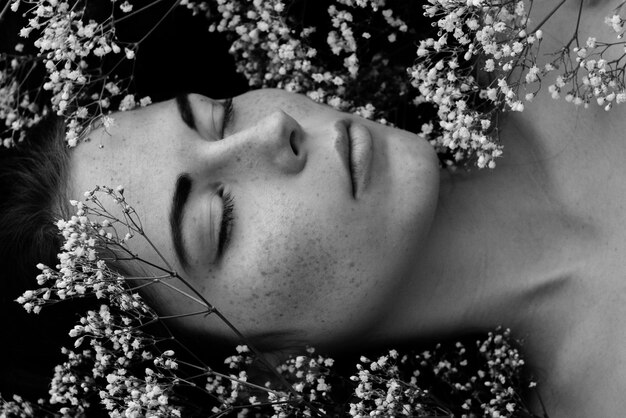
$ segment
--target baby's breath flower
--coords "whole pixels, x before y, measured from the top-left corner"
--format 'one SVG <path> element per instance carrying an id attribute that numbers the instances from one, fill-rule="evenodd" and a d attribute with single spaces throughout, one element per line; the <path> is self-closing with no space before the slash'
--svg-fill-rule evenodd
<path id="1" fill-rule="evenodd" d="M 626 86 L 615 60 L 609 69 L 603 57 L 607 49 L 615 45 L 600 42 L 594 37 L 589 37 L 581 47 L 576 39 L 574 49 L 565 48 L 555 53 L 555 59 L 540 68 L 537 64 L 543 33 L 541 29 L 530 32 L 527 13 L 532 7 L 532 0 L 526 4 L 522 1 L 504 2 L 493 0 L 462 2 L 447 0 L 431 0 L 425 7 L 425 14 L 435 20 L 440 30 L 437 38 L 421 39 L 417 52 L 417 63 L 409 70 L 417 87 L 425 99 L 437 106 L 440 125 L 431 135 L 439 135 L 430 141 L 437 147 L 457 150 L 455 159 L 474 159 L 479 167 L 494 167 L 496 158 L 502 153 L 494 126 L 484 129 L 478 121 L 497 120 L 496 115 L 503 111 L 523 111 L 524 106 L 517 96 L 524 97 L 527 102 L 532 101 L 538 89 L 535 85 L 560 66 L 564 70 L 547 90 L 554 99 L 560 99 L 562 90 L 569 86 L 565 99 L 577 105 L 586 105 L 593 100 L 608 111 L 618 94 L 626 90 Z M 622 37 L 624 21 L 618 13 L 605 20 Z M 486 85 L 474 76 L 476 66 L 486 72 L 495 74 Z M 468 63 L 452 76 L 445 67 L 456 66 L 459 55 Z M 515 70 L 522 76 L 514 84 L 508 81 Z M 488 99 L 487 104 L 476 99 Z"/>
<path id="2" fill-rule="evenodd" d="M 37 52 L 31 55 L 14 56 L 10 54 L 0 54 L 0 120 L 4 122 L 5 128 L 1 133 L 2 146 L 10 147 L 24 138 L 26 130 L 34 126 L 51 111 L 64 118 L 67 126 L 66 138 L 69 145 L 74 146 L 79 142 L 85 129 L 110 110 L 111 101 L 128 94 L 128 85 L 115 75 L 103 73 L 102 60 L 108 56 L 122 54 L 122 45 L 127 59 L 133 59 L 137 45 L 124 44 L 117 38 L 113 16 L 100 22 L 86 18 L 87 1 L 71 2 L 64 0 L 30 0 L 23 3 L 30 6 L 24 13 L 31 18 L 20 31 L 20 36 L 28 39 Z M 47 76 L 40 86 L 52 96 L 42 105 L 37 89 L 26 91 L 21 87 L 30 84 L 23 82 L 38 65 L 46 72 Z M 118 110 L 129 110 L 135 106 L 135 102 L 125 97 Z M 133 5 L 130 0 L 126 0 L 118 6 L 125 13 L 132 11 Z M 11 9 L 17 11 L 21 1 L 12 1 Z M 18 53 L 25 49 L 23 42 L 15 46 Z M 38 102 L 31 101 L 31 97 L 38 97 Z M 106 88 L 102 90 L 102 84 L 106 84 Z"/>
<path id="3" fill-rule="evenodd" d="M 128 1 L 124 1 L 119 7 L 124 13 L 128 13 L 132 11 L 133 9 L 133 5 Z"/>

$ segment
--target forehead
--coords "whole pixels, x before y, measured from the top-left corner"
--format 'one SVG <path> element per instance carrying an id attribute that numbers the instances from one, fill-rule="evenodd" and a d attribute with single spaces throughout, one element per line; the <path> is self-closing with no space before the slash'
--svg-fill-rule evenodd
<path id="1" fill-rule="evenodd" d="M 91 132 L 86 142 L 80 144 L 72 150 L 70 166 L 70 190 L 73 199 L 81 200 L 84 192 L 98 186 L 108 186 L 114 188 L 120 185 L 124 186 L 128 203 L 134 207 L 150 239 L 159 242 L 160 250 L 169 248 L 170 233 L 167 221 L 173 188 L 178 172 L 177 143 L 184 129 L 173 102 L 165 102 L 135 111 L 113 114 L 114 124 L 106 129 L 102 127 Z M 101 200 L 108 211 L 119 217 L 121 213 L 115 203 L 103 197 Z M 173 260 L 172 255 L 168 254 L 169 259 Z"/>

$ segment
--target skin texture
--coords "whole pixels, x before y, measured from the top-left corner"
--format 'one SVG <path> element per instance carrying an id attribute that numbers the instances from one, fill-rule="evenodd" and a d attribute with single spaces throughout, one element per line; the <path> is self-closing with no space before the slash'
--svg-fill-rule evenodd
<path id="1" fill-rule="evenodd" d="M 535 412 L 545 408 L 550 418 L 622 416 L 626 403 L 621 393 L 626 382 L 626 350 L 624 256 L 626 249 L 626 183 L 625 110 L 620 106 L 607 113 L 601 107 L 575 108 L 562 100 L 554 102 L 544 88 L 524 112 L 509 114 L 500 134 L 505 151 L 495 171 L 445 174 L 439 180 L 433 154 L 427 144 L 408 134 L 361 121 L 371 131 L 375 150 L 371 183 L 359 200 L 352 199 L 348 177 L 333 145 L 335 121 L 350 117 L 313 104 L 301 97 L 273 91 L 254 92 L 235 99 L 235 119 L 222 143 L 198 136 L 182 124 L 171 102 L 116 117 L 117 125 L 108 132 L 98 131 L 75 151 L 72 183 L 77 195 L 97 184 L 124 185 L 148 232 L 169 259 L 173 259 L 167 223 L 169 200 L 176 177 L 184 170 L 205 183 L 204 193 L 193 194 L 189 203 L 197 205 L 223 182 L 232 189 L 236 204 L 232 243 L 217 266 L 205 266 L 203 261 L 214 257 L 209 248 L 194 255 L 188 275 L 193 284 L 249 335 L 257 335 L 267 348 L 312 345 L 358 347 L 362 341 L 391 343 L 457 335 L 468 330 L 487 331 L 501 324 L 522 338 L 531 373 L 538 378 L 540 399 L 534 396 Z M 570 0 L 544 27 L 544 51 L 555 51 L 570 39 L 578 14 L 578 0 Z M 603 20 L 619 2 L 589 2 L 579 26 L 582 41 L 591 34 L 605 40 L 614 40 Z M 151 290 L 166 311 L 181 313 L 195 309 L 187 300 L 155 286 Z M 200 208 L 187 218 L 186 241 L 194 244 L 206 224 Z M 215 321 L 187 318 L 183 324 L 201 333 L 227 334 Z M 302 139 L 297 164 L 286 145 L 296 125 Z M 535 1 L 534 18 L 537 23 L 561 1 Z M 200 98 L 195 98 L 196 113 L 210 116 L 211 110 L 202 111 Z M 136 242 L 137 252 L 148 248 Z"/>
<path id="2" fill-rule="evenodd" d="M 77 196 L 97 185 L 124 185 L 129 203 L 135 207 L 151 240 L 181 274 L 243 332 L 268 349 L 309 344 L 332 346 L 375 331 L 373 324 L 386 315 L 393 298 L 408 274 L 431 225 L 437 200 L 439 177 L 437 159 L 430 145 L 413 134 L 348 115 L 314 103 L 307 98 L 277 90 L 259 90 L 234 98 L 234 116 L 221 137 L 223 111 L 221 103 L 199 95 L 190 95 L 191 110 L 196 120 L 196 132 L 183 123 L 174 100 L 115 115 L 114 127 L 93 131 L 89 142 L 79 145 L 72 156 L 72 188 Z M 336 144 L 339 127 L 354 125 L 371 136 L 373 155 L 368 186 L 354 198 L 349 173 Z M 194 181 L 181 227 L 184 242 L 190 256 L 187 269 L 179 263 L 173 250 L 168 219 L 175 181 L 184 172 Z M 182 314 L 200 310 L 200 306 L 161 285 L 147 289 L 164 314 Z M 226 190 L 235 198 L 230 242 L 220 257 L 216 245 L 222 210 L 221 190 Z M 180 324 L 191 332 L 233 337 L 215 318 L 188 317 Z M 141 237 L 130 242 L 131 248 L 152 262 L 162 263 Z"/>

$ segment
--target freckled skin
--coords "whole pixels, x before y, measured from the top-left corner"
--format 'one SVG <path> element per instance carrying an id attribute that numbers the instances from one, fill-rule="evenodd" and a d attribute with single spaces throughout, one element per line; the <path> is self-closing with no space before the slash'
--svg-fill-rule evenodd
<path id="1" fill-rule="evenodd" d="M 98 130 L 74 151 L 72 169 L 74 194 L 79 195 L 97 184 L 124 185 L 130 203 L 135 207 L 151 240 L 182 275 L 246 334 L 283 333 L 264 345 L 274 349 L 286 344 L 328 346 L 356 343 L 371 331 L 392 306 L 403 279 L 408 276 L 432 221 L 438 190 L 438 166 L 432 147 L 414 135 L 332 110 L 301 96 L 274 90 L 258 90 L 234 98 L 234 119 L 222 141 L 210 129 L 220 125 L 210 99 L 193 94 L 190 98 L 199 133 L 184 125 L 172 100 L 139 110 L 115 115 L 116 125 L 107 132 Z M 334 125 L 339 119 L 363 124 L 373 137 L 373 155 L 370 183 L 358 200 L 353 199 L 350 177 L 334 145 L 337 134 Z M 190 266 L 185 272 L 175 260 L 168 223 L 169 208 L 176 178 L 185 171 L 194 182 L 183 224 L 183 235 L 190 254 Z M 214 213 L 208 210 L 218 184 L 228 188 L 235 199 L 234 222 L 229 246 L 217 264 L 209 263 L 215 256 L 215 247 L 206 244 Z M 198 305 L 160 285 L 146 290 L 158 299 L 162 313 L 176 314 L 198 310 Z M 179 324 L 194 333 L 230 337 L 234 335 L 213 318 L 187 317 Z M 139 238 L 130 246 L 152 262 L 160 261 Z M 296 137 L 297 156 L 289 141 Z"/>

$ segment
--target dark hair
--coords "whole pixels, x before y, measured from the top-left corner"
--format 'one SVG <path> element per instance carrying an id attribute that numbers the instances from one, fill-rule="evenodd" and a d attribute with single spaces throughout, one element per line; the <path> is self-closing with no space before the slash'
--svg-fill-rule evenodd
<path id="1" fill-rule="evenodd" d="M 54 365 L 59 363 L 60 353 L 60 338 L 67 338 L 68 324 L 63 319 L 72 314 L 65 308 L 52 307 L 42 316 L 27 313 L 15 300 L 26 290 L 36 288 L 37 262 L 55 266 L 58 262 L 56 255 L 61 245 L 61 237 L 54 222 L 70 214 L 68 183 L 70 164 L 70 152 L 64 141 L 65 127 L 63 121 L 55 116 L 49 116 L 28 134 L 25 140 L 11 148 L 0 150 L 0 321 L 3 342 L 0 346 L 0 357 L 3 361 L 0 377 L 0 392 L 5 394 L 18 393 L 33 397 L 45 397 Z"/>

